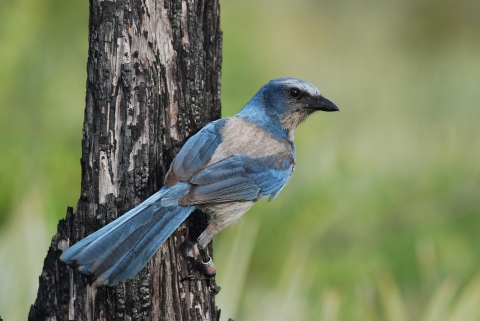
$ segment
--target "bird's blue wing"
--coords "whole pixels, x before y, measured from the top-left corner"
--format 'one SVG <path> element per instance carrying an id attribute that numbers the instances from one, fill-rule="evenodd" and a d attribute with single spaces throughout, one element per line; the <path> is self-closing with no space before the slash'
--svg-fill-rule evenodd
<path id="1" fill-rule="evenodd" d="M 253 200 L 258 200 L 270 195 L 270 200 L 274 198 L 281 190 L 291 175 L 295 163 L 289 159 L 288 161 L 279 161 L 279 157 L 286 157 L 281 155 L 277 157 L 259 158 L 255 158 L 249 155 L 238 155 L 232 156 L 202 169 L 192 177 L 188 182 L 192 185 L 188 194 L 180 199 L 179 204 L 183 205 L 200 204 L 215 202 L 244 201 Z"/>
<path id="2" fill-rule="evenodd" d="M 226 119 L 221 119 L 216 121 L 209 123 L 196 134 L 189 139 L 187 141 L 173 161 L 167 174 L 165 180 L 165 185 L 171 186 L 180 181 L 188 181 L 199 169 L 205 165 L 208 160 L 213 154 L 221 142 L 221 136 L 220 131 L 225 125 Z"/>
<path id="3" fill-rule="evenodd" d="M 264 157 L 256 157 L 244 153 L 230 156 L 213 164 L 209 164 L 210 159 L 215 153 L 218 147 L 222 142 L 222 131 L 229 119 L 221 119 L 207 125 L 187 141 L 175 158 L 165 179 L 165 185 L 172 186 L 179 182 L 188 182 L 191 186 L 188 194 L 183 197 L 178 201 L 178 205 L 190 205 L 220 202 L 258 200 L 270 195 L 270 200 L 276 197 L 290 177 L 294 167 L 295 157 L 288 149 L 279 150 L 278 155 L 271 155 Z"/>

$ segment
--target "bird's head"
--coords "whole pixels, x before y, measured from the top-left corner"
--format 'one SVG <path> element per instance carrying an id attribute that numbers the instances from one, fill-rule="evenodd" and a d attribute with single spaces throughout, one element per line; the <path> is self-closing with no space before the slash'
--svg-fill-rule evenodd
<path id="1" fill-rule="evenodd" d="M 279 78 L 271 81 L 262 87 L 259 91 L 245 107 L 239 115 L 244 116 L 254 122 L 265 120 L 274 119 L 292 139 L 296 127 L 310 115 L 316 111 L 327 111 L 325 112 L 340 111 L 334 103 L 322 96 L 318 89 L 310 83 L 294 78 Z"/>
<path id="2" fill-rule="evenodd" d="M 310 83 L 294 78 L 280 78 L 271 81 L 262 88 L 267 113 L 272 116 L 277 117 L 281 124 L 288 130 L 293 130 L 310 115 L 317 111 L 324 111 L 328 112 L 339 111 L 338 107 L 334 103 L 322 96 L 318 89 Z"/>

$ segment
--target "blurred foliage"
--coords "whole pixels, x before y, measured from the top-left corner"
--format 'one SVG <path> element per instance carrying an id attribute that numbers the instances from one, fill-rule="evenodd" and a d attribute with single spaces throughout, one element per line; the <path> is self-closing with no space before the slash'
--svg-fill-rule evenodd
<path id="1" fill-rule="evenodd" d="M 222 80 L 223 116 L 233 115 L 269 79 L 289 75 L 310 81 L 341 108 L 341 113 L 315 115 L 297 130 L 297 168 L 289 184 L 274 202 L 261 201 L 233 228 L 227 229 L 214 239 L 221 292 L 217 300 L 223 319 L 254 320 L 480 320 L 480 132 L 478 121 L 480 117 L 480 3 L 476 0 L 438 0 L 346 1 L 222 0 L 222 24 L 224 35 L 224 60 Z M 64 217 L 66 206 L 75 206 L 79 195 L 81 132 L 84 104 L 87 50 L 88 3 L 84 1 L 21 0 L 13 2 L 2 0 L 0 4 L 0 257 L 0 315 L 6 320 L 23 320 L 35 298 L 41 266 L 58 219 Z"/>

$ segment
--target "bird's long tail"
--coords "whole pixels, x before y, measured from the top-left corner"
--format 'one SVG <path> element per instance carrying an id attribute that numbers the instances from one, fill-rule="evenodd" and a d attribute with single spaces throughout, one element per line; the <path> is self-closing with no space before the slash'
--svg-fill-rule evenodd
<path id="1" fill-rule="evenodd" d="M 113 286 L 134 276 L 145 266 L 165 241 L 188 216 L 194 210 L 196 206 L 178 206 L 177 200 L 188 192 L 188 186 L 182 186 L 187 183 L 179 183 L 169 188 L 165 187 L 142 203 L 116 220 L 78 242 L 62 254 L 61 260 L 71 266 L 78 267 L 79 272 L 95 277 L 95 283 Z"/>

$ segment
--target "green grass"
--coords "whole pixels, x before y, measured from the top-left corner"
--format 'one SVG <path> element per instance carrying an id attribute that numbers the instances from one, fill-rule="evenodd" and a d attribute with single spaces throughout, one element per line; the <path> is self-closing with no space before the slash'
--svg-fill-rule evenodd
<path id="1" fill-rule="evenodd" d="M 340 107 L 341 113 L 315 115 L 296 131 L 297 168 L 289 184 L 274 202 L 260 202 L 233 228 L 228 228 L 214 239 L 218 279 L 222 289 L 217 302 L 222 311 L 222 320 L 259 320 L 480 320 L 480 196 L 480 107 L 480 37 L 480 8 L 474 0 L 450 1 L 306 1 L 225 1 L 221 3 L 224 38 L 224 63 L 222 75 L 223 116 L 233 115 L 264 83 L 275 77 L 294 76 L 311 82 Z M 0 227 L 0 314 L 4 320 L 24 320 L 36 295 L 42 263 L 58 220 L 64 216 L 66 207 L 75 205 L 79 196 L 81 131 L 85 94 L 88 3 L 21 0 L 0 3 Z"/>
<path id="2" fill-rule="evenodd" d="M 356 280 L 349 282 L 327 280 L 319 284 L 313 282 L 319 271 L 312 267 L 311 258 L 313 252 L 310 244 L 296 242 L 283 251 L 283 259 L 277 268 L 280 272 L 275 281 L 267 287 L 262 286 L 261 281 L 251 282 L 245 267 L 253 265 L 252 247 L 258 239 L 258 221 L 250 220 L 241 224 L 234 236 L 233 245 L 217 241 L 215 245 L 219 270 L 218 282 L 224 289 L 217 298 L 217 303 L 222 309 L 222 315 L 229 317 L 234 316 L 240 320 L 385 320 L 391 321 L 480 320 L 480 272 L 463 282 L 457 277 L 436 278 L 433 270 L 436 268 L 435 262 L 426 262 L 438 255 L 430 242 L 417 244 L 416 256 L 417 260 L 415 268 L 425 274 L 418 278 L 419 284 L 402 287 L 398 279 L 386 269 L 377 268 L 375 274 L 369 277 L 362 273 Z M 332 263 L 325 261 L 324 266 Z M 348 263 L 343 259 L 342 264 Z"/>

